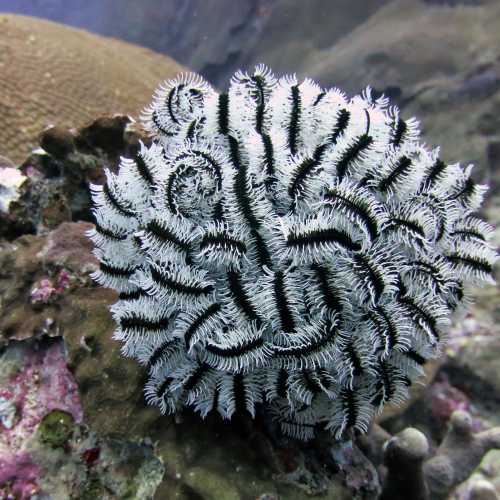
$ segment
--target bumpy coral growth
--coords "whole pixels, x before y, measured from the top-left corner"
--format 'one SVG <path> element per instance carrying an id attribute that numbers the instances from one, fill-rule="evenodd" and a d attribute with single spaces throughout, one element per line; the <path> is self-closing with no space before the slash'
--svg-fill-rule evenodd
<path id="1" fill-rule="evenodd" d="M 465 301 L 465 284 L 490 280 L 496 253 L 488 242 L 493 229 L 475 216 L 486 188 L 471 181 L 469 168 L 446 164 L 418 141 L 418 123 L 413 119 L 404 121 L 384 97 L 373 99 L 369 90 L 349 100 L 339 89 L 324 90 L 308 78 L 300 83 L 293 75 L 277 79 L 261 65 L 251 74 L 235 73 L 227 93 L 218 94 L 198 76 L 183 76 L 161 85 L 143 119 L 154 140 L 136 159 L 123 159 L 118 174 L 108 172 L 105 186 L 93 186 L 96 226 L 90 234 L 102 265 L 94 279 L 120 292 L 120 299 L 111 309 L 118 326 L 114 336 L 123 342 L 123 354 L 136 358 L 148 368 L 147 399 L 168 414 L 190 405 L 204 416 L 214 409 L 228 419 L 238 410 L 253 414 L 260 403 L 279 421 L 284 433 L 309 440 L 317 427 L 327 428 L 340 438 L 348 428 L 365 431 L 371 419 L 386 403 L 403 401 L 426 360 L 438 355 L 450 313 Z"/>

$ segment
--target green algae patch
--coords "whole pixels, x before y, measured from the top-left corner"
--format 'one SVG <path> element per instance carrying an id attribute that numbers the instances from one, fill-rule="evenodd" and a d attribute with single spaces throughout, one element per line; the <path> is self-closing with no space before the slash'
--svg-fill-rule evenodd
<path id="1" fill-rule="evenodd" d="M 75 423 L 72 415 L 67 412 L 59 410 L 54 410 L 45 416 L 40 423 L 38 429 L 38 433 L 40 442 L 51 447 L 56 448 L 64 446 L 68 441 L 72 437 Z"/>

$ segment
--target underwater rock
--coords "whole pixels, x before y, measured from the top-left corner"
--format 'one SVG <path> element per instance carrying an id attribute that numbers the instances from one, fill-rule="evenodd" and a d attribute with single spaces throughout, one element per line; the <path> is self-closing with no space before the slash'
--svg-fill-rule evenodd
<path id="1" fill-rule="evenodd" d="M 429 445 L 425 435 L 416 429 L 412 428 L 407 428 L 389 440 L 384 447 L 384 463 L 388 469 L 384 487 L 380 500 L 396 500 L 402 498 L 409 500 L 427 500 L 429 497 L 428 490 L 422 469 L 423 462 L 427 457 L 429 453 Z"/>
<path id="2" fill-rule="evenodd" d="M 481 500 L 483 494 L 486 500 L 492 499 L 496 499 L 500 497 L 500 450 L 491 450 L 483 459 L 478 467 L 472 475 L 453 492 L 453 500 L 471 500 L 476 499 Z M 493 496 L 494 493 L 498 496 Z"/>
<path id="3" fill-rule="evenodd" d="M 26 177 L 16 168 L 12 162 L 6 158 L 0 156 L 0 212 L 3 214 L 8 214 L 11 202 L 17 200 L 19 197 L 19 189 L 26 180 Z"/>
<path id="4" fill-rule="evenodd" d="M 0 264 L 2 268 L 0 275 L 0 346 L 13 339 L 19 340 L 44 334 L 54 336 L 59 334 L 59 318 L 72 312 L 71 304 L 67 310 L 62 305 L 62 300 L 68 295 L 71 288 L 80 286 L 88 282 L 88 273 L 97 268 L 97 261 L 90 251 L 90 245 L 82 232 L 91 226 L 87 223 L 76 224 L 65 223 L 46 236 L 41 237 L 26 235 L 10 243 L 5 241 L 0 247 Z"/>
<path id="5" fill-rule="evenodd" d="M 114 325 L 107 308 L 117 299 L 114 292 L 96 288 L 89 278 L 97 263 L 85 234 L 92 224 L 82 222 L 64 224 L 45 235 L 28 235 L 3 245 L 0 251 L 0 318 L 0 328 L 7 351 L 17 363 L 31 358 L 20 352 L 28 344 L 15 342 L 11 339 L 46 333 L 64 338 L 64 358 L 60 340 L 53 339 L 52 348 L 57 355 L 47 366 L 71 367 L 72 385 L 60 378 L 63 387 L 78 388 L 78 399 L 72 404 L 55 404 L 56 399 L 46 399 L 39 414 L 28 427 L 17 411 L 14 417 L 6 415 L 7 421 L 15 422 L 10 431 L 1 433 L 2 437 L 26 428 L 30 437 L 28 449 L 42 447 L 44 452 L 32 453 L 22 462 L 27 471 L 22 482 L 9 481 L 9 486 L 27 484 L 44 491 L 68 491 L 69 485 L 86 495 L 99 495 L 113 484 L 114 491 L 132 491 L 130 498 L 149 498 L 137 496 L 137 468 L 129 487 L 115 485 L 112 470 L 117 457 L 104 451 L 109 439 L 128 450 L 131 442 L 156 442 L 156 447 L 147 460 L 155 480 L 149 485 L 152 492 L 159 483 L 156 498 L 162 499 L 171 494 L 181 499 L 200 498 L 223 498 L 222 494 L 232 494 L 233 498 L 252 499 L 266 493 L 280 498 L 303 499 L 314 493 L 327 499 L 376 498 L 379 490 L 377 474 L 371 462 L 358 447 L 357 442 L 345 441 L 338 443 L 322 438 L 311 444 L 298 444 L 292 440 L 277 441 L 266 418 L 259 416 L 256 422 L 241 417 L 231 424 L 218 418 L 201 419 L 188 411 L 175 418 L 160 416 L 156 410 L 146 405 L 142 392 L 144 374 L 141 367 L 121 356 L 118 342 L 112 339 Z M 39 438 L 38 425 L 51 409 L 70 413 L 76 422 L 72 433 L 56 427 L 56 447 Z M 54 290 L 63 269 L 62 281 L 68 285 L 49 300 L 31 304 L 31 294 L 42 279 L 50 279 Z M 52 468 L 63 460 L 71 472 L 64 481 L 56 473 L 51 481 L 44 471 L 34 474 L 32 464 L 49 463 Z M 80 424 L 83 415 L 93 438 L 83 437 Z M 371 430 L 370 435 L 379 444 L 389 436 L 381 431 L 379 440 Z M 0 366 L 15 373 L 12 363 L 5 363 L 3 358 Z M 484 437 L 474 441 L 484 448 Z M 446 456 L 450 447 L 446 445 L 440 452 Z M 106 480 L 95 470 L 108 473 Z M 0 394 L 6 400 L 13 400 L 9 394 Z M 58 377 L 57 370 L 51 372 L 51 377 Z M 453 456 L 462 456 L 453 449 Z M 81 445 L 73 444 L 82 438 Z"/>
<path id="6" fill-rule="evenodd" d="M 166 471 L 160 491 L 178 492 L 179 497 L 222 498 L 219 492 L 236 492 L 244 500 L 257 497 L 265 492 L 282 498 L 299 499 L 306 498 L 309 492 L 323 493 L 325 498 L 349 500 L 356 490 L 359 498 L 373 499 L 379 485 L 375 470 L 354 444 L 337 445 L 327 440 L 320 446 L 299 446 L 293 442 L 277 443 L 270 441 L 265 432 L 266 421 L 255 424 L 250 421 L 238 420 L 231 425 L 216 417 L 205 421 L 187 412 L 176 419 L 160 416 L 157 410 L 146 405 L 142 392 L 144 372 L 133 360 L 122 359 L 119 343 L 111 338 L 115 326 L 107 308 L 116 300 L 115 292 L 96 288 L 88 276 L 97 266 L 85 233 L 92 225 L 83 223 L 63 223 L 59 228 L 41 236 L 27 235 L 4 245 L 0 252 L 0 265 L 5 270 L 0 280 L 0 329 L 3 343 L 10 353 L 14 345 L 19 350 L 24 344 L 12 340 L 45 334 L 63 336 L 66 358 L 60 358 L 61 368 L 67 363 L 78 389 L 79 413 L 71 412 L 69 407 L 60 405 L 50 408 L 70 412 L 77 423 L 85 416 L 85 423 L 101 438 L 140 442 L 146 440 L 157 443 L 155 453 L 162 461 Z M 62 269 L 70 278 L 69 285 L 47 301 L 31 303 L 32 290 L 48 275 L 53 288 Z M 95 443 L 82 450 L 82 460 L 91 464 L 102 460 L 102 452 L 97 452 Z M 85 487 L 90 492 L 101 491 L 102 483 L 88 476 Z M 63 453 L 67 446 L 50 446 L 46 439 L 42 446 L 52 449 L 52 453 Z M 36 421 L 37 425 L 48 412 L 43 410 Z M 69 443 L 78 438 L 78 430 L 74 431 Z M 342 457 L 341 466 L 335 465 L 335 457 Z M 61 351 L 61 343 L 54 338 L 55 345 Z M 31 425 L 30 432 L 34 433 L 36 425 Z M 27 356 L 18 354 L 17 361 Z M 60 434 L 56 426 L 56 436 Z"/>
<path id="7" fill-rule="evenodd" d="M 488 164 L 487 151 L 489 141 L 500 138 L 500 128 L 495 119 L 484 120 L 483 116 L 493 115 L 500 102 L 498 32 L 497 20 L 500 15 L 500 4 L 492 0 L 474 2 L 475 6 L 462 6 L 452 7 L 431 2 L 408 0 L 395 0 L 380 8 L 367 20 L 332 46 L 318 50 L 304 61 L 302 72 L 316 77 L 326 84 L 332 83 L 351 93 L 357 92 L 367 84 L 387 94 L 390 88 L 399 88 L 403 90 L 396 100 L 406 116 L 418 116 L 422 126 L 423 137 L 430 145 L 440 144 L 443 159 L 462 158 L 478 165 L 477 175 L 483 179 L 498 177 L 498 168 L 494 172 Z M 484 136 L 483 122 L 488 129 L 488 136 Z M 492 190 L 488 195 L 490 199 L 495 195 Z"/>
<path id="8" fill-rule="evenodd" d="M 101 37 L 84 31 L 39 19 L 0 13 L 0 89 L 0 155 L 8 155 L 17 163 L 36 146 L 38 133 L 53 123 L 63 127 L 82 126 L 89 120 L 101 114 L 126 113 L 137 114 L 147 102 L 158 81 L 167 77 L 171 77 L 184 69 L 168 57 L 115 39 Z M 133 61 L 134 71 L 130 72 L 130 61 Z"/>
<path id="9" fill-rule="evenodd" d="M 486 454 L 493 449 L 500 450 L 500 427 L 478 432 L 473 432 L 471 415 L 463 411 L 455 411 L 452 415 L 447 433 L 438 448 L 431 455 L 427 437 L 417 429 L 407 428 L 390 439 L 384 446 L 384 463 L 388 470 L 380 500 L 398 500 L 402 498 L 409 500 L 445 500 L 453 489 L 471 475 Z"/>
<path id="10" fill-rule="evenodd" d="M 28 499 L 37 494 L 44 498 L 81 498 L 138 499 L 151 498 L 164 473 L 163 466 L 149 445 L 100 438 L 81 424 L 83 416 L 75 381 L 67 366 L 61 339 L 38 341 L 11 342 L 0 356 L 0 392 L 2 399 L 11 401 L 16 410 L 16 420 L 5 426 L 5 420 L 0 420 L 0 498 Z M 96 497 L 89 496 L 92 491 Z"/>
<path id="11" fill-rule="evenodd" d="M 67 128 L 58 126 L 52 126 L 43 131 L 40 137 L 40 145 L 44 150 L 57 159 L 64 159 L 69 154 L 73 152 L 75 147 L 74 142 L 74 136 Z"/>
<path id="12" fill-rule="evenodd" d="M 0 170 L 0 236 L 11 240 L 22 234 L 39 234 L 56 227 L 62 223 L 73 220 L 92 220 L 88 183 L 102 183 L 104 179 L 103 171 L 104 165 L 113 168 L 118 162 L 121 155 L 134 156 L 137 152 L 141 140 L 148 141 L 130 117 L 122 115 L 100 117 L 78 130 L 72 130 L 59 126 L 50 127 L 41 133 L 40 138 L 41 147 L 29 155 L 18 169 L 12 166 Z M 4 203 L 6 210 L 1 210 Z"/>
<path id="13" fill-rule="evenodd" d="M 453 338 L 454 332 L 452 331 L 448 358 L 442 369 L 451 384 L 471 396 L 471 404 L 481 409 L 481 413 L 490 414 L 493 418 L 492 422 L 497 426 L 500 422 L 499 416 L 500 402 L 500 373 L 498 367 L 498 361 L 500 354 L 500 328 L 489 319 L 486 313 L 481 314 L 477 306 L 475 310 L 475 316 L 469 316 L 468 320 L 456 325 L 457 329 L 461 330 L 462 336 L 457 344 Z M 498 310 L 498 288 L 495 288 L 491 306 Z"/>
<path id="14" fill-rule="evenodd" d="M 431 499 L 442 499 L 446 498 L 451 489 L 466 479 L 480 463 L 484 455 L 492 449 L 500 449 L 500 427 L 474 433 L 472 426 L 472 418 L 468 413 L 461 411 L 456 411 L 452 416 L 447 434 L 432 458 L 426 461 L 423 468 L 424 474 L 431 493 Z"/>
<path id="15" fill-rule="evenodd" d="M 7 158 L 0 156 L 0 236 L 9 236 L 14 237 L 25 232 L 29 231 L 29 225 L 16 212 L 18 201 L 21 197 L 27 183 L 28 178 L 16 167 L 12 161 Z"/>

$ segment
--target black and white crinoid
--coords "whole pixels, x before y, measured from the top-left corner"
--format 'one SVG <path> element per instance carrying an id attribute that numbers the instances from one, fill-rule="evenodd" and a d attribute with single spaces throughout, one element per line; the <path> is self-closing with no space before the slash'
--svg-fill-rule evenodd
<path id="1" fill-rule="evenodd" d="M 143 118 L 153 142 L 134 159 L 122 159 L 118 174 L 106 170 L 107 183 L 92 186 L 96 226 L 89 234 L 101 263 L 94 277 L 99 284 L 119 291 L 119 300 L 111 308 L 117 326 L 115 338 L 123 342 L 122 354 L 138 359 L 147 369 L 146 399 L 168 414 L 190 405 L 203 416 L 214 410 L 227 419 L 240 410 L 254 415 L 259 404 L 277 420 L 286 435 L 310 440 L 317 428 L 327 428 L 339 439 L 348 428 L 364 432 L 373 417 L 386 403 L 403 401 L 427 359 L 438 356 L 451 312 L 467 300 L 466 285 L 492 280 L 491 273 L 497 255 L 490 241 L 492 228 L 475 215 L 486 188 L 470 180 L 471 167 L 443 163 L 437 152 L 419 142 L 418 124 L 413 118 L 405 121 L 385 97 L 373 98 L 369 89 L 350 99 L 336 88 L 325 90 L 309 79 L 299 82 L 294 75 L 277 79 L 267 68 L 258 65 L 253 74 L 235 73 L 227 93 L 218 93 L 199 76 L 183 75 L 160 86 Z"/>

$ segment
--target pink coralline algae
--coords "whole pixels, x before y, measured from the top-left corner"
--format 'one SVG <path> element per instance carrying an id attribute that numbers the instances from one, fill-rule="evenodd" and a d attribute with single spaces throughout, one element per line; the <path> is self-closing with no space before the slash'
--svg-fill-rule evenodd
<path id="1" fill-rule="evenodd" d="M 59 272 L 55 280 L 55 283 L 51 280 L 47 278 L 42 279 L 33 289 L 30 296 L 32 303 L 47 303 L 55 298 L 70 286 L 70 274 L 64 269 Z"/>
<path id="2" fill-rule="evenodd" d="M 22 363 L 17 370 L 11 370 L 10 374 L 0 371 L 0 380 L 2 404 L 2 410 L 8 411 L 0 421 L 0 499 L 26 499 L 38 491 L 37 480 L 40 476 L 40 467 L 32 459 L 26 445 L 35 432 L 42 418 L 53 410 L 60 410 L 70 413 L 76 423 L 81 423 L 83 415 L 76 383 L 67 367 L 62 342 L 52 342 L 47 346 L 24 343 L 12 350 L 14 354 L 7 360 L 4 353 L 3 366 L 15 364 L 21 359 Z"/>
<path id="3" fill-rule="evenodd" d="M 432 415 L 440 423 L 447 423 L 453 412 L 457 410 L 470 411 L 470 402 L 468 397 L 459 389 L 451 385 L 446 377 L 443 376 L 430 387 L 430 398 Z"/>
<path id="4" fill-rule="evenodd" d="M 11 500 L 20 500 L 29 499 L 39 492 L 38 479 L 40 475 L 40 468 L 32 462 L 30 455 L 27 453 L 18 453 L 20 454 L 4 457 L 0 457 L 0 499 Z"/>

